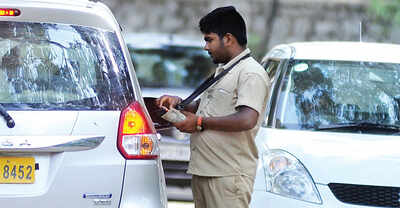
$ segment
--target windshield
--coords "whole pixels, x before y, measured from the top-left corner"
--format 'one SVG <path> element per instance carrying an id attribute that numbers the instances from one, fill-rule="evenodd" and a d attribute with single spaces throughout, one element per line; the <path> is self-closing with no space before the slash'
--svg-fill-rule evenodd
<path id="1" fill-rule="evenodd" d="M 0 103 L 9 109 L 64 109 L 68 110 L 75 109 L 119 109 L 127 104 L 132 97 L 130 93 L 131 84 L 126 73 L 127 69 L 116 34 L 91 28 L 78 26 L 40 23 L 8 22 L 0 22 L 0 82 L 2 86 L 0 90 Z"/>
<path id="2" fill-rule="evenodd" d="M 366 123 L 388 125 L 400 125 L 399 117 L 400 95 L 400 64 L 365 62 L 333 61 L 304 60 L 294 60 L 289 65 L 288 69 L 284 75 L 277 105 L 277 111 L 275 119 L 277 128 L 302 129 L 311 129 L 316 130 L 322 128 L 343 124 L 356 123 Z"/>
<path id="3" fill-rule="evenodd" d="M 196 88 L 206 77 L 212 73 L 214 65 L 212 64 L 211 60 L 205 51 L 201 48 L 192 47 L 166 46 L 161 48 L 151 49 L 129 48 L 134 65 L 137 77 L 139 82 L 142 87 L 157 88 Z"/>

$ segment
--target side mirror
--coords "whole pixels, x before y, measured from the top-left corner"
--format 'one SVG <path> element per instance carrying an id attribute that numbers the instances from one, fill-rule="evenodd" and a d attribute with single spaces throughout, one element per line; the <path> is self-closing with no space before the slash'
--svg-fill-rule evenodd
<path id="1" fill-rule="evenodd" d="M 153 122 L 156 129 L 156 130 L 160 130 L 170 128 L 174 126 L 169 122 L 161 118 L 162 112 L 163 114 L 163 109 L 159 108 L 156 104 L 156 99 L 158 98 L 150 97 L 144 97 L 144 101 L 147 109 Z"/>

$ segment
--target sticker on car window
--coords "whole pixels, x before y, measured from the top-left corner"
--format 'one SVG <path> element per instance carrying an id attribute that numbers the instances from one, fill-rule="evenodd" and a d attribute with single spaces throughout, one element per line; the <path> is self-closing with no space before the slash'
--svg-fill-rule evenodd
<path id="1" fill-rule="evenodd" d="M 295 65 L 294 66 L 294 71 L 298 72 L 302 72 L 307 70 L 309 68 L 308 64 L 304 63 L 300 63 Z"/>

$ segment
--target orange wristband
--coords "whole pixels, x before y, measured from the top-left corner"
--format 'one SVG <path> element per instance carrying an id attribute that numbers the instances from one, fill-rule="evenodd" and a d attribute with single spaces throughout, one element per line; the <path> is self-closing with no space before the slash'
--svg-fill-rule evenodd
<path id="1" fill-rule="evenodd" d="M 196 126 L 197 130 L 202 131 L 203 130 L 202 123 L 202 119 L 203 119 L 200 115 L 199 117 L 198 115 L 197 120 Z"/>

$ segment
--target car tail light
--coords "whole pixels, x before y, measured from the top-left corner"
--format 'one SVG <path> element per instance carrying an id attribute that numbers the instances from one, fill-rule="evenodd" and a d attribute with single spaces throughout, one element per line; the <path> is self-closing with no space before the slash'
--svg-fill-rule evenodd
<path id="1" fill-rule="evenodd" d="M 134 102 L 122 111 L 120 118 L 118 135 L 117 144 L 118 149 L 123 156 L 127 159 L 152 159 L 157 158 L 159 154 L 158 139 L 157 135 L 154 129 L 151 125 L 149 117 L 145 114 L 141 105 L 139 102 Z"/>
<path id="2" fill-rule="evenodd" d="M 19 16 L 21 14 L 20 10 L 16 9 L 2 8 L 0 8 L 0 16 Z"/>

